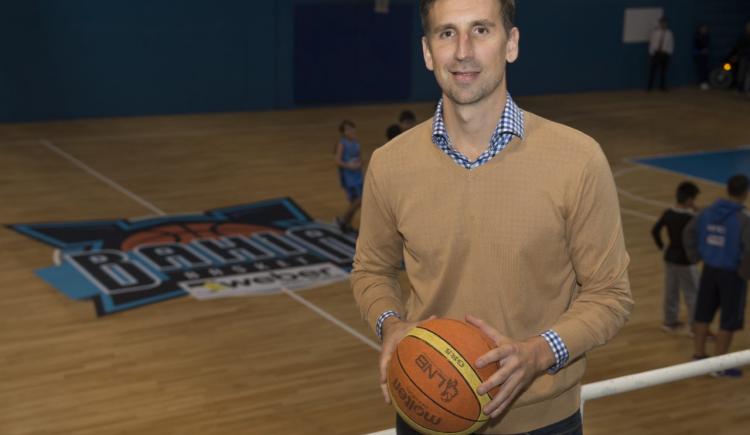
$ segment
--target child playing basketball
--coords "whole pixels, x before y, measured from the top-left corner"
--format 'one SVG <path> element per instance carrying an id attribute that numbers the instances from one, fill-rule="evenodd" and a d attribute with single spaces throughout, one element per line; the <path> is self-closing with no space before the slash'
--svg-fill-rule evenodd
<path id="1" fill-rule="evenodd" d="M 346 194 L 349 202 L 349 206 L 343 216 L 336 218 L 336 222 L 342 232 L 356 232 L 351 226 L 352 218 L 361 205 L 361 201 L 363 185 L 362 165 L 360 153 L 360 145 L 356 140 L 356 126 L 351 120 L 343 120 L 339 126 L 340 138 L 336 146 L 335 158 L 335 162 L 338 167 L 339 173 L 340 183 Z"/>

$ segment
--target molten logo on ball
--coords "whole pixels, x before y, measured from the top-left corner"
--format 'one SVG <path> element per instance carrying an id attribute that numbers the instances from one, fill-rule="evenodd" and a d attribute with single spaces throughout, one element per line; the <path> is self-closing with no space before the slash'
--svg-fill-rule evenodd
<path id="1" fill-rule="evenodd" d="M 404 387 L 398 379 L 395 379 L 392 385 L 397 393 L 399 399 L 403 402 L 405 410 L 409 410 L 411 414 L 421 417 L 426 422 L 435 425 L 439 425 L 441 421 L 441 418 L 435 415 L 429 413 L 421 403 L 414 399 Z"/>
<path id="2" fill-rule="evenodd" d="M 410 331 L 397 345 L 388 367 L 388 386 L 394 407 L 406 423 L 419 432 L 437 435 L 464 435 L 476 432 L 490 419 L 482 411 L 496 393 L 496 388 L 484 394 L 477 394 L 477 388 L 494 373 L 493 364 L 479 369 L 471 363 L 492 349 L 494 343 L 474 326 L 458 320 L 443 318 L 438 318 L 422 322 Z"/>

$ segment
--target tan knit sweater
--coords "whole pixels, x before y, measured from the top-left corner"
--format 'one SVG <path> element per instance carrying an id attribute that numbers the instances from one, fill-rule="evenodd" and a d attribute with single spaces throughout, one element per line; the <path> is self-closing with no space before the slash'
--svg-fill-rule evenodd
<path id="1" fill-rule="evenodd" d="M 551 329 L 558 333 L 571 353 L 568 365 L 554 375 L 541 375 L 515 402 L 511 410 L 482 429 L 487 434 L 517 433 L 542 427 L 572 415 L 579 408 L 580 382 L 585 366 L 584 353 L 612 338 L 623 325 L 633 305 L 627 273 L 629 258 L 625 249 L 617 194 L 608 163 L 596 141 L 573 129 L 525 112 L 525 139 L 515 138 L 489 162 L 471 171 L 458 166 L 431 141 L 432 119 L 398 136 L 373 154 L 366 177 L 360 229 L 351 281 L 355 298 L 365 320 L 374 328 L 377 317 L 386 310 L 394 310 L 410 321 L 422 320 L 431 315 L 462 319 L 467 312 L 486 320 L 506 336 L 521 340 Z M 398 280 L 402 257 L 412 289 L 406 300 L 402 300 Z"/>

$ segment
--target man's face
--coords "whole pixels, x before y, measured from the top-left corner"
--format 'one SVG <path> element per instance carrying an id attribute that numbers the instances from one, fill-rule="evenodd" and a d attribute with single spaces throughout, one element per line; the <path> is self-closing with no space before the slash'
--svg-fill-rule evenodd
<path id="1" fill-rule="evenodd" d="M 506 62 L 514 62 L 518 55 L 518 30 L 514 27 L 508 35 L 503 27 L 499 0 L 438 0 L 434 4 L 428 16 L 429 28 L 423 40 L 423 54 L 427 68 L 435 73 L 436 78 L 445 95 L 456 104 L 468 105 L 476 103 L 495 93 L 504 90 L 505 70 Z"/>

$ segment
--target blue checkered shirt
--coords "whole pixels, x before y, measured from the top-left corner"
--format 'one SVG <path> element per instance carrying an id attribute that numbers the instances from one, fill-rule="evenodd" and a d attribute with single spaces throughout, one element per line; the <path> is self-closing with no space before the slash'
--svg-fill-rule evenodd
<path id="1" fill-rule="evenodd" d="M 434 116 L 432 140 L 438 147 L 455 162 L 466 169 L 474 169 L 488 162 L 508 145 L 514 135 L 520 138 L 524 137 L 524 113 L 515 103 L 508 92 L 505 109 L 490 139 L 489 146 L 476 160 L 471 161 L 464 155 L 454 148 L 446 130 L 443 115 L 443 98 L 439 102 Z"/>

